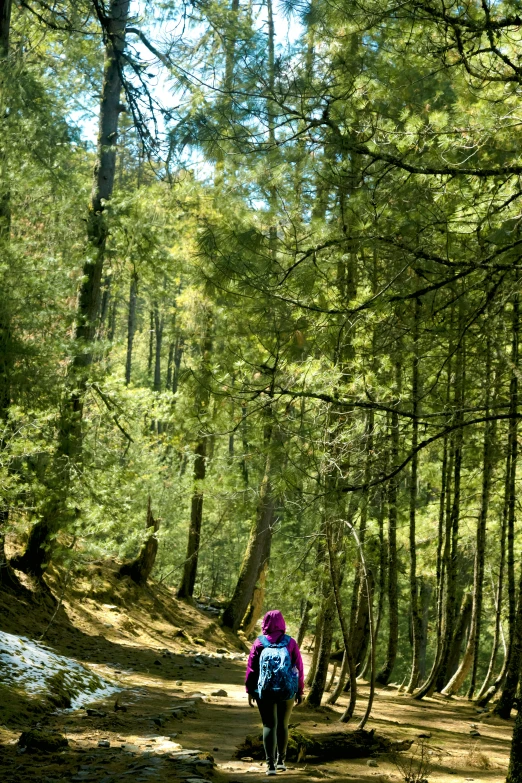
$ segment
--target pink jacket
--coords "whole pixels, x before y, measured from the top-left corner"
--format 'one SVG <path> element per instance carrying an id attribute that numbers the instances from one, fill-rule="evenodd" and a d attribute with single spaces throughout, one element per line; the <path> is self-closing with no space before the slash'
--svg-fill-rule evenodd
<path id="1" fill-rule="evenodd" d="M 258 637 L 253 643 L 248 660 L 245 681 L 246 691 L 253 696 L 257 688 L 259 673 L 259 659 L 264 646 Z M 264 617 L 262 627 L 263 633 L 271 644 L 276 644 L 286 632 L 286 625 L 282 613 L 276 609 L 268 612 Z M 287 648 L 293 665 L 298 669 L 298 695 L 302 695 L 304 691 L 304 671 L 302 659 L 299 648 L 296 641 L 292 637 Z"/>

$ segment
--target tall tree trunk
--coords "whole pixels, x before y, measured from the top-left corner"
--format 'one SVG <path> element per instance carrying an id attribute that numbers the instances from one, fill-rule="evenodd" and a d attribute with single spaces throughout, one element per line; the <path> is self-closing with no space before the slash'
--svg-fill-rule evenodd
<path id="1" fill-rule="evenodd" d="M 246 614 L 242 623 L 242 630 L 248 638 L 253 632 L 262 614 L 263 607 L 266 589 L 266 582 L 268 571 L 269 561 L 265 560 L 249 606 Z"/>
<path id="2" fill-rule="evenodd" d="M 157 305 L 154 306 L 154 325 L 155 347 L 154 378 L 153 387 L 155 391 L 161 391 L 161 353 L 163 337 L 164 322 L 163 315 L 160 316 L 159 310 Z"/>
<path id="3" fill-rule="evenodd" d="M 336 556 L 335 542 L 332 533 L 332 528 L 328 520 L 327 522 L 326 535 L 332 590 L 338 617 L 341 629 L 345 651 L 345 659 L 349 674 L 350 688 L 350 698 L 346 709 L 341 718 L 341 722 L 348 722 L 352 716 L 355 709 L 357 697 L 357 687 L 355 662 L 352 653 L 349 629 L 344 613 L 340 588 L 341 584 L 338 560 Z"/>
<path id="4" fill-rule="evenodd" d="M 133 345 L 136 328 L 137 294 L 137 287 L 138 279 L 136 271 L 133 271 L 131 278 L 129 295 L 128 318 L 127 341 L 126 363 L 125 374 L 125 382 L 128 386 L 131 380 L 132 360 Z"/>
<path id="5" fill-rule="evenodd" d="M 92 363 L 97 321 L 100 307 L 101 283 L 109 230 L 105 212 L 113 192 L 116 162 L 116 150 L 120 105 L 122 57 L 125 44 L 125 30 L 128 18 L 130 0 L 112 0 L 105 21 L 105 61 L 100 105 L 98 139 L 92 189 L 87 221 L 88 252 L 83 268 L 77 303 L 74 333 L 73 357 L 68 380 L 69 389 L 63 407 L 61 419 L 56 461 L 57 490 L 52 495 L 40 521 L 32 528 L 24 554 L 17 561 L 18 567 L 38 576 L 42 574 L 45 562 L 49 559 L 49 551 L 53 532 L 59 528 L 66 514 L 71 464 L 81 461 L 82 443 L 82 423 L 84 398 L 88 383 L 89 369 Z"/>
<path id="6" fill-rule="evenodd" d="M 152 373 L 154 354 L 154 342 L 155 344 L 154 335 L 154 311 L 150 309 L 149 316 L 149 340 L 148 351 L 147 370 L 147 374 L 150 376 Z"/>
<path id="7" fill-rule="evenodd" d="M 341 594 L 341 581 L 339 569 L 339 561 L 336 552 L 336 541 L 333 535 L 332 526 L 328 519 L 325 532 L 328 552 L 328 561 L 330 568 L 330 577 L 334 603 L 341 628 L 341 632 L 343 637 L 344 651 L 343 668 L 346 666 L 349 675 L 350 687 L 350 699 L 341 719 L 345 724 L 349 721 L 353 714 L 357 700 L 357 681 L 355 669 L 355 662 L 352 652 L 349 628 L 345 618 Z M 344 531 L 340 530 L 335 538 L 339 539 Z"/>
<path id="8" fill-rule="evenodd" d="M 518 368 L 519 346 L 519 297 L 518 292 L 514 295 L 512 319 L 512 339 L 511 364 L 513 368 L 510 385 L 510 411 L 511 417 L 509 421 L 510 480 L 508 502 L 507 553 L 508 601 L 509 637 L 510 641 L 514 638 L 516 619 L 516 606 L 515 565 L 514 550 L 516 503 L 516 477 L 518 450 L 518 422 L 517 418 L 518 408 Z"/>
<path id="9" fill-rule="evenodd" d="M 519 709 L 515 722 L 513 732 L 510 760 L 506 783 L 522 783 L 522 709 Z"/>
<path id="10" fill-rule="evenodd" d="M 313 639 L 314 648 L 313 646 L 312 660 L 308 672 L 305 683 L 307 687 L 310 687 L 314 679 L 316 670 L 324 622 L 324 602 L 322 600 L 321 602 L 316 620 L 315 631 Z"/>
<path id="11" fill-rule="evenodd" d="M 376 677 L 376 682 L 381 685 L 388 685 L 395 663 L 397 654 L 399 629 L 398 606 L 398 575 L 397 552 L 397 525 L 398 503 L 398 487 L 396 477 L 389 481 L 388 492 L 388 642 L 385 662 Z M 398 414 L 395 409 L 391 415 L 391 446 L 390 453 L 392 466 L 398 465 L 399 457 L 399 419 Z M 395 368 L 397 395 L 399 397 L 401 386 L 401 366 L 398 361 Z"/>
<path id="12" fill-rule="evenodd" d="M 2 285 L 3 291 L 0 297 L 0 429 L 0 451 L 4 450 L 6 444 L 9 408 L 11 403 L 11 380 L 14 357 L 9 306 L 5 289 Z M 0 155 L 0 253 L 7 255 L 11 229 L 11 197 L 7 179 L 7 164 L 6 153 Z M 3 498 L 0 502 L 0 587 L 19 591 L 21 586 L 8 561 L 5 551 L 5 535 L 9 519 L 9 507 Z M 11 0 L 0 0 L 0 70 L 7 72 L 12 4 Z M 0 98 L 0 116 L 4 124 L 8 119 L 5 103 Z"/>
<path id="13" fill-rule="evenodd" d="M 501 696 L 495 708 L 495 714 L 502 718 L 507 719 L 509 718 L 516 696 L 520 678 L 520 671 L 522 664 L 522 572 L 521 570 L 518 588 L 518 596 L 515 615 L 515 624 L 510 645 L 510 653 L 507 658 L 507 667 L 504 685 Z"/>
<path id="14" fill-rule="evenodd" d="M 440 692 L 445 686 L 449 678 L 448 665 L 451 652 L 451 634 L 454 627 L 457 611 L 457 599 L 458 549 L 461 491 L 461 478 L 464 430 L 462 429 L 465 381 L 465 350 L 464 337 L 462 336 L 457 355 L 455 396 L 456 414 L 456 424 L 460 425 L 456 432 L 454 440 L 453 473 L 453 501 L 451 505 L 451 510 L 447 517 L 444 563 L 446 575 L 445 605 L 443 629 L 443 641 L 440 661 L 435 681 L 436 689 Z M 463 315 L 463 303 L 459 315 L 459 333 L 462 334 Z M 450 499 L 448 495 L 448 504 Z"/>
<path id="15" fill-rule="evenodd" d="M 174 366 L 172 382 L 172 390 L 173 394 L 176 394 L 179 384 L 180 371 L 183 354 L 184 344 L 183 338 L 181 332 L 177 333 L 174 352 Z"/>
<path id="16" fill-rule="evenodd" d="M 409 526 L 410 562 L 410 604 L 412 628 L 412 663 L 410 679 L 406 692 L 411 694 L 418 685 L 419 677 L 419 666 L 422 635 L 422 617 L 419 608 L 416 550 L 416 517 L 418 473 L 418 457 L 417 453 L 419 424 L 418 420 L 420 391 L 419 384 L 419 358 L 418 354 L 419 328 L 421 309 L 421 301 L 417 298 L 415 304 L 413 331 L 412 391 L 412 411 L 413 415 L 412 430 L 412 447 L 413 456 L 411 464 Z"/>
<path id="17" fill-rule="evenodd" d="M 192 598 L 196 581 L 197 573 L 203 512 L 204 495 L 201 483 L 206 477 L 207 450 L 209 437 L 208 425 L 206 429 L 200 425 L 200 430 L 195 448 L 194 469 L 193 477 L 194 482 L 188 538 L 187 549 L 182 578 L 178 593 L 178 598 Z M 209 310 L 206 315 L 206 324 L 201 349 L 202 358 L 201 365 L 202 380 L 198 387 L 196 395 L 196 411 L 199 418 L 204 422 L 208 414 L 210 396 L 209 385 L 213 327 L 211 314 Z"/>
<path id="18" fill-rule="evenodd" d="M 457 670 L 443 690 L 443 695 L 453 695 L 460 689 L 478 657 L 483 596 L 486 537 L 486 530 L 490 496 L 491 481 L 493 464 L 494 434 L 493 422 L 486 422 L 484 431 L 483 450 L 483 460 L 481 504 L 479 517 L 477 524 L 474 565 L 473 604 L 471 626 L 465 653 Z M 491 336 L 488 329 L 486 356 L 485 401 L 485 415 L 489 417 L 491 401 Z"/>
<path id="19" fill-rule="evenodd" d="M 334 628 L 335 606 L 330 579 L 325 578 L 323 582 L 323 623 L 314 676 L 306 701 L 309 706 L 314 707 L 320 707 L 322 697 L 325 690 L 328 672 Z"/>
<path id="20" fill-rule="evenodd" d="M 422 634 L 420 642 L 419 659 L 419 679 L 424 680 L 426 673 L 426 659 L 428 636 L 429 619 L 430 611 L 430 604 L 432 592 L 432 587 L 426 578 L 422 578 L 420 582 L 419 598 L 421 611 L 422 623 Z"/>
<path id="21" fill-rule="evenodd" d="M 305 599 L 305 603 L 304 610 L 302 614 L 298 631 L 297 638 L 297 643 L 300 648 L 308 629 L 310 614 L 313 604 L 309 599 Z"/>
<path id="22" fill-rule="evenodd" d="M 504 590 L 506 555 L 507 519 L 508 520 L 511 483 L 511 451 L 509 447 L 509 434 L 508 436 L 508 449 L 506 457 L 506 463 L 504 493 L 504 499 L 500 539 L 500 553 L 499 572 L 497 586 L 497 597 L 495 611 L 495 623 L 493 647 L 486 677 L 477 698 L 478 704 L 483 707 L 494 697 L 504 682 L 509 662 L 511 639 L 509 639 L 501 670 L 493 684 L 488 687 L 494 672 L 495 661 L 502 631 L 502 610 Z"/>
<path id="23" fill-rule="evenodd" d="M 173 364 L 175 347 L 175 343 L 170 343 L 169 346 L 167 365 L 166 388 L 170 390 L 172 386 L 173 372 Z"/>
<path id="24" fill-rule="evenodd" d="M 482 701 L 488 691 L 489 687 L 494 671 L 502 633 L 502 606 L 504 575 L 505 561 L 505 542 L 507 514 L 504 514 L 501 530 L 500 545 L 500 558 L 498 579 L 495 585 L 492 578 L 492 589 L 495 612 L 495 623 L 492 648 L 487 672 L 480 690 L 476 699 L 480 706 L 485 706 L 488 699 L 483 703 Z M 507 659 L 507 645 L 505 645 L 505 659 Z M 497 692 L 493 691 L 490 698 Z"/>
<path id="25" fill-rule="evenodd" d="M 203 435 L 196 445 L 195 452 L 193 477 L 194 481 L 194 489 L 191 504 L 191 512 L 186 557 L 184 563 L 182 580 L 177 594 L 179 598 L 191 598 L 193 595 L 197 571 L 203 512 L 204 494 L 200 484 L 206 477 L 206 458 L 207 438 Z"/>
<path id="26" fill-rule="evenodd" d="M 269 559 L 272 534 L 275 512 L 275 504 L 271 484 L 271 459 L 269 453 L 266 458 L 264 475 L 261 484 L 255 522 L 251 529 L 249 539 L 234 592 L 232 597 L 223 615 L 223 624 L 234 631 L 238 630 L 250 603 L 260 574 L 267 559 Z"/>
<path id="27" fill-rule="evenodd" d="M 9 45 L 11 21 L 12 0 L 0 0 L 0 62 L 7 60 L 9 52 Z"/>

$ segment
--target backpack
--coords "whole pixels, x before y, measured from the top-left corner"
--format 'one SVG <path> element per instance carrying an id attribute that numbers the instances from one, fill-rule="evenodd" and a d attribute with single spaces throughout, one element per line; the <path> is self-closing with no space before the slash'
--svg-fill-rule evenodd
<path id="1" fill-rule="evenodd" d="M 258 693 L 260 698 L 267 696 L 281 700 L 288 700 L 295 697 L 298 689 L 298 670 L 292 663 L 288 648 L 291 637 L 286 635 L 276 644 L 271 644 L 265 635 L 259 637 L 263 647 L 260 657 L 260 666 L 258 684 Z"/>

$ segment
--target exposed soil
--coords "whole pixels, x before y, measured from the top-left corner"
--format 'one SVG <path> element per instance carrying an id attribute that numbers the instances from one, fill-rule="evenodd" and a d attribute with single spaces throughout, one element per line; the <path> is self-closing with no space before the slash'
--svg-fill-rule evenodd
<path id="1" fill-rule="evenodd" d="M 265 779 L 263 763 L 233 759 L 234 751 L 247 734 L 259 733 L 260 723 L 257 711 L 249 708 L 243 686 L 245 663 L 242 641 L 220 628 L 213 614 L 176 600 L 170 590 L 158 585 L 139 589 L 127 579 L 116 579 L 116 566 L 101 565 L 92 567 L 67 590 L 50 626 L 57 604 L 48 596 L 34 592 L 23 600 L 0 594 L 0 630 L 34 637 L 46 630 L 45 641 L 59 652 L 75 658 L 103 676 L 119 683 L 121 691 L 116 699 L 95 703 L 96 713 L 88 715 L 86 710 L 49 712 L 45 706 L 20 694 L 0 695 L 0 780 L 6 783 L 56 783 L 67 780 L 106 783 L 129 780 L 141 782 L 209 781 L 236 783 Z M 406 760 L 424 744 L 433 769 L 425 777 L 437 783 L 456 780 L 502 782 L 507 771 L 512 724 L 478 711 L 465 700 L 429 699 L 419 703 L 392 686 L 378 691 L 368 727 L 395 740 L 415 739 L 411 751 L 400 755 Z M 284 776 L 294 783 L 327 779 L 401 783 L 403 776 L 391 756 L 381 755 L 376 758 L 333 762 L 307 761 L 290 765 Z M 303 733 L 322 733 L 343 728 L 337 721 L 347 701 L 343 697 L 334 709 L 325 707 L 315 712 L 303 706 L 294 710 L 293 721 Z M 46 731 L 58 731 L 69 740 L 66 750 L 22 752 L 17 744 L 21 732 L 37 724 Z M 363 714 L 368 686 L 361 684 L 356 716 Z M 48 582 L 59 599 L 61 591 L 56 573 Z M 226 691 L 226 696 L 211 695 L 218 690 Z"/>

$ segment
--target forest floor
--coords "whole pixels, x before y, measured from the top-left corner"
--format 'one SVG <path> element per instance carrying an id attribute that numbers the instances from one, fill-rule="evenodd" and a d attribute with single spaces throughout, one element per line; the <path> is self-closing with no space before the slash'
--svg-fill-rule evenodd
<path id="1" fill-rule="evenodd" d="M 245 783 L 265 778 L 264 763 L 233 759 L 237 744 L 261 729 L 257 710 L 249 708 L 243 685 L 246 656 L 241 640 L 219 627 L 211 612 L 177 601 L 170 590 L 158 584 L 139 589 L 127 579 L 117 581 L 115 567 L 95 565 L 73 587 L 60 591 L 57 575 L 49 581 L 52 590 L 61 600 L 58 611 L 49 596 L 32 593 L 19 600 L 0 592 L 0 631 L 34 638 L 45 631 L 45 643 L 56 652 L 74 658 L 122 689 L 115 696 L 96 702 L 94 713 L 85 709 L 51 711 L 15 692 L 0 701 L 0 780 L 5 783 L 58 783 L 62 781 L 104 783 L 131 780 L 141 783 L 171 783 L 182 782 Z M 505 780 L 513 724 L 479 712 L 465 700 L 428 699 L 418 703 L 394 686 L 378 690 L 368 728 L 397 740 L 414 739 L 411 751 L 400 754 L 406 760 L 424 743 L 431 759 L 430 783 L 447 783 L 458 780 L 496 783 Z M 314 759 L 291 765 L 284 776 L 292 783 L 326 780 L 400 783 L 404 778 L 391 756 L 380 755 L 368 763 L 368 759 L 321 762 Z M 291 719 L 301 731 L 320 734 L 343 728 L 338 719 L 346 703 L 344 696 L 337 706 L 314 711 L 304 706 L 296 708 Z M 21 732 L 39 721 L 39 727 L 65 735 L 69 746 L 58 752 L 23 752 L 17 743 Z M 356 716 L 363 713 L 368 687 L 361 684 Z M 418 734 L 431 734 L 423 741 Z M 211 695 L 219 690 L 227 695 Z"/>

